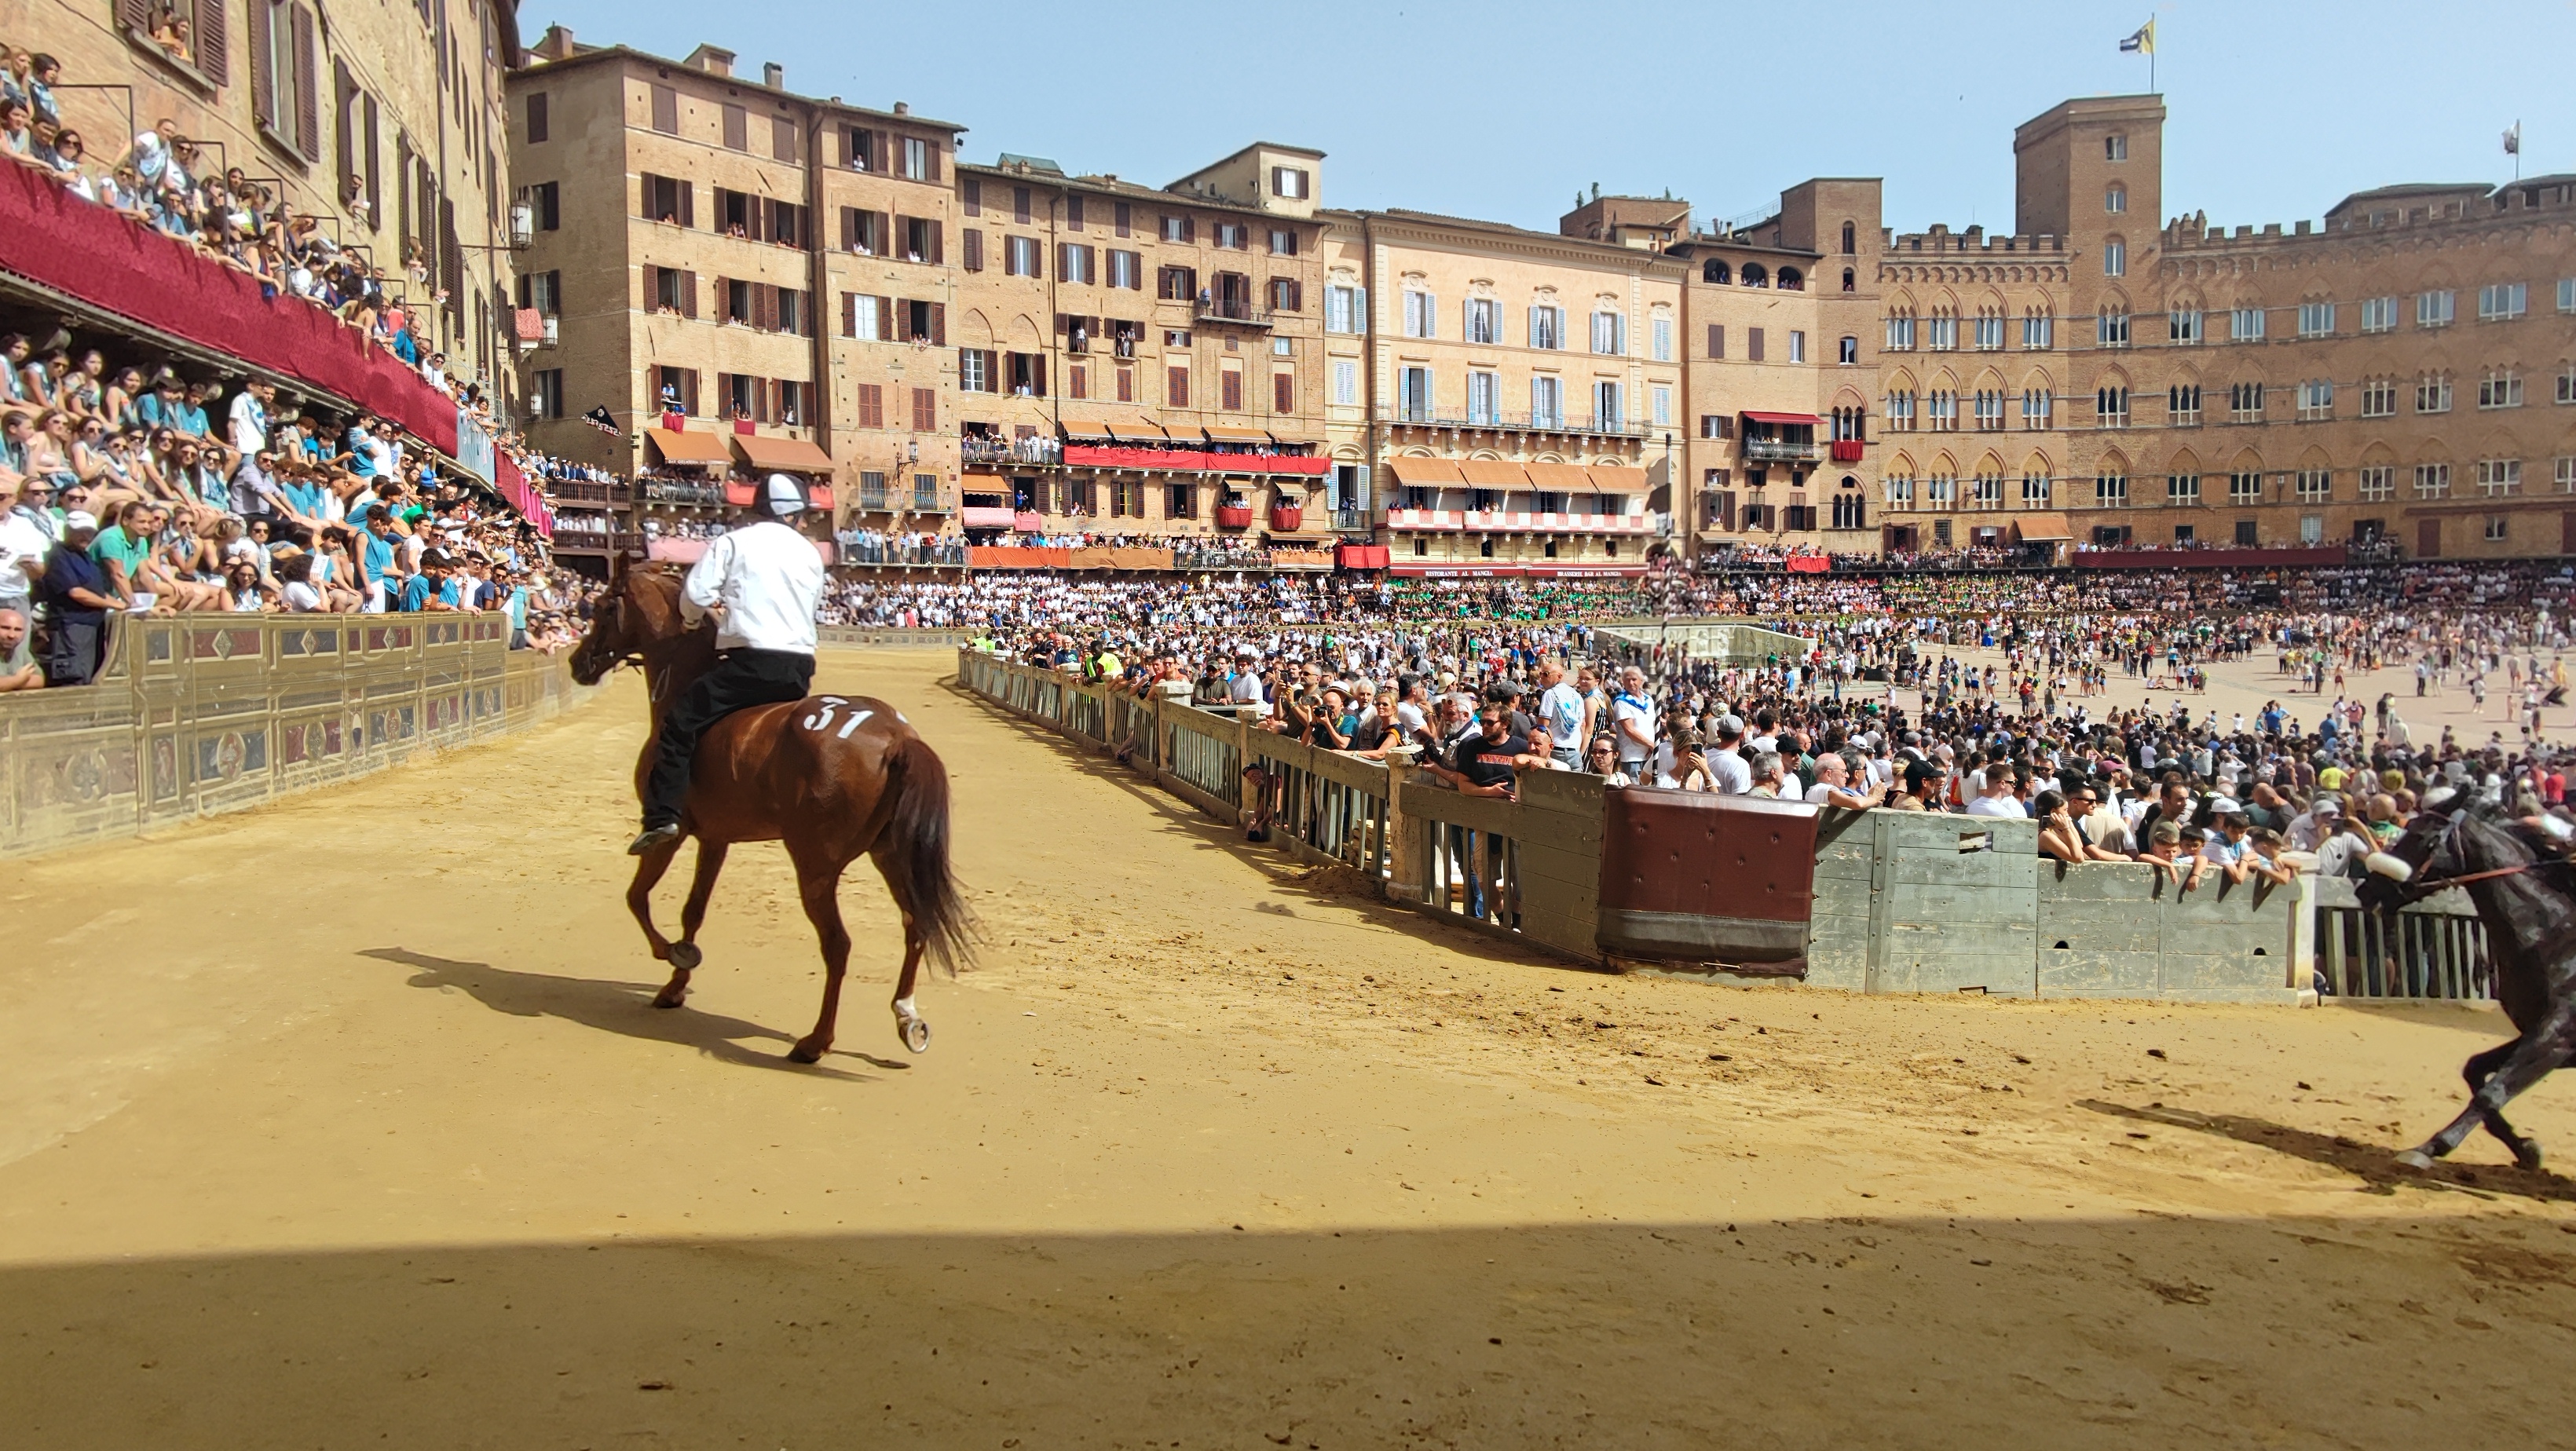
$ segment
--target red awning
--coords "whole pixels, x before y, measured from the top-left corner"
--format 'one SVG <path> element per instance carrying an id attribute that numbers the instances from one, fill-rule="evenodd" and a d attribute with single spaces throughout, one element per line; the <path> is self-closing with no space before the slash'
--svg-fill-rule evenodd
<path id="1" fill-rule="evenodd" d="M 1816 415 L 1746 410 L 1741 416 L 1752 421 L 1771 424 L 1814 427 L 1822 421 Z"/>
<path id="2" fill-rule="evenodd" d="M 985 506 L 967 505 L 961 509 L 961 523 L 968 528 L 1017 529 L 1016 510 L 1007 506 Z"/>
<path id="3" fill-rule="evenodd" d="M 1380 545 L 1356 545 L 1344 544 L 1337 548 L 1337 563 L 1341 568 L 1354 570 L 1387 569 L 1391 562 L 1389 546 Z"/>

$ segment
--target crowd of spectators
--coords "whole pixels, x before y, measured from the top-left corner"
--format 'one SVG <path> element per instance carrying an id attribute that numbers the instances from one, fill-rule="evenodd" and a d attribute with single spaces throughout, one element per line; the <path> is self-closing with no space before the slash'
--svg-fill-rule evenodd
<path id="1" fill-rule="evenodd" d="M 68 324 L 0 336 L 0 687 L 85 684 L 102 664 L 111 614 L 182 611 L 321 613 L 414 609 L 507 611 L 514 645 L 559 649 L 571 639 L 576 586 L 552 569 L 541 532 L 478 482 L 449 470 L 391 418 L 283 402 L 272 384 L 187 373 L 174 360 L 110 356 L 114 343 L 77 348 Z M 197 145 L 164 119 L 103 160 L 59 112 L 62 66 L 52 57 L 0 46 L 0 156 L 36 169 L 69 192 L 189 244 L 202 256 L 257 278 L 264 294 L 320 306 L 406 365 L 538 479 L 588 478 L 597 472 L 525 451 L 483 381 L 458 375 L 428 341 L 421 309 L 447 303 L 416 250 L 398 282 L 241 168 L 205 168 Z M 155 37 L 184 48 L 185 31 L 163 29 Z"/>

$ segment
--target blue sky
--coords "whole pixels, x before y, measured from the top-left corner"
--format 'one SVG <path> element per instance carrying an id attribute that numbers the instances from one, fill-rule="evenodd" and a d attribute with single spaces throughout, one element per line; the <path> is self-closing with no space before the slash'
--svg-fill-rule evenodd
<path id="1" fill-rule="evenodd" d="M 551 21 L 571 25 L 578 39 L 682 56 L 703 40 L 737 51 L 743 72 L 780 60 L 791 89 L 884 107 L 901 98 L 921 113 L 966 124 L 965 155 L 982 162 L 1007 149 L 1159 186 L 1256 138 L 1325 150 L 1323 199 L 1332 206 L 1406 206 L 1550 228 L 1580 189 L 1688 196 L 1702 221 L 1764 209 L 1784 186 L 1813 175 L 1883 175 L 1888 224 L 2010 226 L 2012 127 L 2070 96 L 2147 90 L 2148 66 L 2116 45 L 2152 14 L 2159 24 L 2158 82 L 2168 104 L 2164 207 L 2230 225 L 2315 218 L 2349 191 L 2395 182 L 2509 179 L 2499 133 L 2519 117 L 2525 129 L 2524 175 L 2576 170 L 2576 88 L 2566 83 L 2566 58 L 2576 54 L 2576 0 L 2512 0 L 2466 12 L 2428 4 L 2090 0 L 2008 6 L 1859 3 L 1652 7 L 1335 0 L 1225 6 L 1160 3 L 858 7 L 788 0 L 742 10 L 669 0 L 525 0 L 520 22 L 531 44 Z"/>

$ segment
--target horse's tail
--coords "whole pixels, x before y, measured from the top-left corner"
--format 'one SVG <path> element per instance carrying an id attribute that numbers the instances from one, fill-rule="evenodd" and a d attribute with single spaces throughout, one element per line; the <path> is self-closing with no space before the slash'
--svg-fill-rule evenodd
<path id="1" fill-rule="evenodd" d="M 893 808 L 887 825 L 909 899 L 913 930 L 918 934 L 929 962 L 950 974 L 971 962 L 978 929 L 951 870 L 949 830 L 950 782 L 943 762 L 925 740 L 909 733 L 888 758 L 888 793 Z"/>

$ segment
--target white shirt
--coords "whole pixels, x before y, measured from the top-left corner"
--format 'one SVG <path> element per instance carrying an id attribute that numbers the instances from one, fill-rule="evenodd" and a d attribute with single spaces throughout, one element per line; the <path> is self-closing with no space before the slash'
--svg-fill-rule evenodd
<path id="1" fill-rule="evenodd" d="M 1967 815 L 2017 819 L 2027 818 L 2027 811 L 2017 798 L 2009 795 L 1979 796 L 1968 804 Z"/>
<path id="2" fill-rule="evenodd" d="M 1750 766 L 1736 750 L 1712 749 L 1705 754 L 1718 795 L 1743 795 L 1750 793 L 1752 781 Z"/>
<path id="3" fill-rule="evenodd" d="M 1582 737 L 1585 703 L 1583 695 L 1562 680 L 1541 694 L 1539 712 L 1552 745 L 1559 750 L 1579 750 L 1583 745 Z"/>
<path id="4" fill-rule="evenodd" d="M 255 455 L 267 447 L 267 415 L 257 399 L 246 390 L 235 394 L 229 410 L 231 444 L 234 450 L 245 455 Z"/>
<path id="5" fill-rule="evenodd" d="M 40 567 L 47 557 L 53 541 L 41 527 L 24 513 L 12 510 L 0 518 L 0 595 L 25 596 L 33 594 L 34 581 L 21 561 L 31 561 Z"/>
<path id="6" fill-rule="evenodd" d="M 720 602 L 725 611 L 718 635 L 719 649 L 747 648 L 813 655 L 817 641 L 815 621 L 826 582 L 826 570 L 812 542 L 782 522 L 767 520 L 737 529 L 717 538 L 686 576 L 681 599 L 682 616 L 692 625 Z"/>

